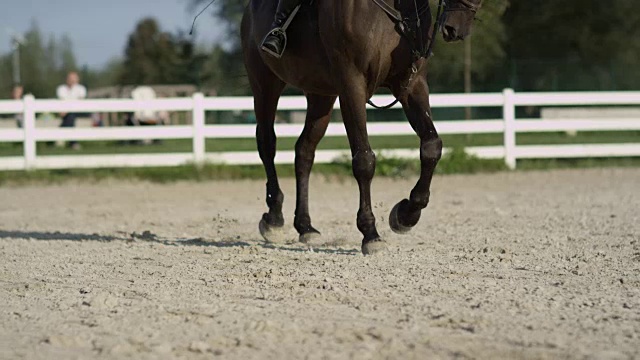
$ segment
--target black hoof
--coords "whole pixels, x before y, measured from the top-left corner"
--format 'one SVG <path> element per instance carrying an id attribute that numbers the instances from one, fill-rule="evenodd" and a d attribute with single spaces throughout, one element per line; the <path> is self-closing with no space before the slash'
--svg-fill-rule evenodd
<path id="1" fill-rule="evenodd" d="M 361 250 L 363 255 L 367 256 L 379 254 L 383 253 L 388 251 L 388 246 L 386 242 L 379 238 L 377 239 L 366 242 L 363 242 Z"/>
<path id="2" fill-rule="evenodd" d="M 271 225 L 265 220 L 264 216 L 259 223 L 259 229 L 260 233 L 267 243 L 284 243 L 286 240 L 286 234 L 284 230 L 284 226 L 279 226 Z"/>
<path id="3" fill-rule="evenodd" d="M 297 217 L 294 220 L 294 226 L 299 234 L 299 242 L 306 244 L 310 246 L 318 246 L 323 245 L 321 233 L 311 225 L 309 219 L 301 220 Z"/>
<path id="4" fill-rule="evenodd" d="M 409 232 L 412 228 L 412 226 L 403 225 L 400 221 L 399 215 L 401 204 L 407 200 L 403 200 L 394 206 L 390 213 L 389 218 L 389 224 L 393 232 L 400 234 L 405 234 Z"/>
<path id="5" fill-rule="evenodd" d="M 321 233 L 315 230 L 307 232 L 300 234 L 299 239 L 300 242 L 310 246 L 317 246 L 324 245 L 324 242 Z"/>

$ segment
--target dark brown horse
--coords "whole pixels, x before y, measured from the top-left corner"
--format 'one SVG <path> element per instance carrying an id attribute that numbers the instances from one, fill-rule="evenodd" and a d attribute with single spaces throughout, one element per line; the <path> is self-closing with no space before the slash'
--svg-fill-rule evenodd
<path id="1" fill-rule="evenodd" d="M 286 84 L 302 89 L 308 101 L 308 106 L 305 127 L 296 144 L 295 168 L 297 197 L 294 226 L 300 235 L 300 241 L 309 242 L 320 234 L 312 225 L 308 205 L 309 178 L 317 145 L 325 133 L 333 106 L 338 97 L 351 149 L 353 173 L 358 184 L 360 193 L 360 203 L 357 215 L 357 226 L 363 235 L 362 252 L 366 255 L 386 250 L 386 244 L 379 236 L 372 211 L 370 186 L 374 175 L 376 159 L 368 141 L 366 103 L 379 87 L 389 88 L 402 105 L 408 120 L 420 139 L 421 174 L 408 199 L 404 199 L 395 206 L 390 215 L 390 226 L 396 233 L 405 233 L 418 223 L 422 210 L 428 205 L 430 183 L 437 163 L 441 157 L 442 143 L 432 121 L 427 80 L 427 59 L 415 55 L 416 46 L 409 37 L 400 35 L 392 18 L 372 0 L 317 0 L 304 5 L 290 26 L 287 50 L 281 59 L 275 59 L 259 50 L 261 42 L 269 30 L 278 0 L 251 0 L 246 9 L 242 23 L 242 40 L 244 59 L 253 93 L 257 125 L 256 135 L 259 154 L 266 170 L 267 180 L 266 185 L 268 212 L 264 214 L 260 223 L 260 231 L 267 241 L 274 241 L 281 235 L 284 222 L 282 207 L 284 197 L 279 186 L 274 160 L 276 149 L 276 135 L 274 131 L 274 120 L 279 98 Z M 469 34 L 475 13 L 482 0 L 448 0 L 441 28 L 445 41 L 461 40 Z M 414 38 L 435 39 L 427 0 L 396 0 L 395 7 L 405 14 L 419 15 L 422 26 Z"/>

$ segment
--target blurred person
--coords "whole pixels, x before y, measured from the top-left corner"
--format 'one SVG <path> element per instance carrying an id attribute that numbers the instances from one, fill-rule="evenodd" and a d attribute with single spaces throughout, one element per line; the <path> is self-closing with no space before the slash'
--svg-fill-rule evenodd
<path id="1" fill-rule="evenodd" d="M 22 85 L 18 84 L 14 86 L 12 90 L 11 99 L 16 100 L 22 100 L 24 93 L 24 88 Z M 23 114 L 19 113 L 15 115 L 15 117 L 17 125 L 20 129 L 22 127 L 23 119 Z"/>
<path id="2" fill-rule="evenodd" d="M 77 72 L 72 71 L 67 74 L 66 83 L 61 85 L 57 89 L 57 98 L 63 100 L 76 100 L 85 99 L 87 95 L 86 87 L 80 84 L 80 78 Z M 61 127 L 75 127 L 75 123 L 80 114 L 76 113 L 61 113 L 62 119 Z M 69 146 L 75 150 L 80 149 L 80 144 L 74 141 L 70 141 Z"/>
<path id="3" fill-rule="evenodd" d="M 24 88 L 22 85 L 18 84 L 19 85 L 15 85 L 12 90 L 12 94 L 11 98 L 14 100 L 21 100 L 24 94 Z"/>
<path id="4" fill-rule="evenodd" d="M 168 124 L 169 120 L 169 114 L 167 111 L 145 110 L 141 110 L 129 114 L 125 124 L 128 126 L 155 126 Z M 134 100 L 143 101 L 153 100 L 163 97 L 157 95 L 156 91 L 151 86 L 138 86 L 131 91 L 131 96 Z M 143 141 L 130 141 L 129 144 L 149 144 L 153 143 L 158 144 L 161 140 L 155 140 L 149 141 L 145 140 Z"/>

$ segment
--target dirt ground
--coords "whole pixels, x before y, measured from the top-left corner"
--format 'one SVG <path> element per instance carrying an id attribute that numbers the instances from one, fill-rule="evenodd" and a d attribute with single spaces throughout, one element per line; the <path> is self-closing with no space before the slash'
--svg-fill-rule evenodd
<path id="1" fill-rule="evenodd" d="M 390 232 L 386 219 L 392 206 L 411 191 L 412 181 L 377 178 L 374 182 L 374 205 L 380 231 L 391 249 L 383 256 L 365 257 L 360 254 L 360 235 L 356 228 L 357 187 L 354 180 L 313 179 L 311 187 L 311 216 L 329 245 L 310 250 L 298 243 L 270 245 L 261 241 L 257 224 L 265 208 L 263 181 L 159 184 L 110 182 L 0 188 L 0 359 L 154 359 L 158 358 L 293 359 L 625 359 L 640 358 L 640 169 L 598 169 L 463 176 L 437 176 L 433 183 L 431 205 L 414 231 L 405 237 Z M 294 181 L 282 180 L 288 227 L 293 221 Z"/>

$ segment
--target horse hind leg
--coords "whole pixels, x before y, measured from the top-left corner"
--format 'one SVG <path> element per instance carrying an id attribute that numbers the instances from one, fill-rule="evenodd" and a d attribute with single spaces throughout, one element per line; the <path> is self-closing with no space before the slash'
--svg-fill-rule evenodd
<path id="1" fill-rule="evenodd" d="M 311 94 L 307 94 L 307 98 L 308 106 L 304 129 L 297 142 L 295 149 L 296 155 L 295 159 L 296 189 L 297 194 L 294 226 L 298 232 L 300 242 L 313 245 L 320 241 L 320 232 L 311 225 L 311 220 L 309 212 L 309 178 L 315 156 L 315 152 L 318 144 L 324 135 L 330 120 L 332 109 L 337 97 L 333 96 L 324 96 Z"/>
<path id="2" fill-rule="evenodd" d="M 418 222 L 422 211 L 429 203 L 431 181 L 437 164 L 441 157 L 442 151 L 442 142 L 438 135 L 433 122 L 428 97 L 428 86 L 424 77 L 418 77 L 413 83 L 411 87 L 398 96 L 403 106 L 406 115 L 411 125 L 420 138 L 420 151 L 421 171 L 419 180 L 411 192 L 409 199 L 404 199 L 394 206 L 390 214 L 389 221 L 390 226 L 393 231 L 401 234 L 409 232 Z"/>
<path id="3" fill-rule="evenodd" d="M 282 208 L 284 196 L 280 188 L 275 165 L 276 144 L 277 140 L 274 128 L 275 117 L 278 101 L 285 84 L 263 63 L 259 55 L 254 49 L 245 60 L 254 99 L 254 107 L 257 121 L 256 132 L 257 148 L 267 176 L 266 193 L 266 201 L 269 211 L 263 215 L 259 225 L 259 229 L 261 234 L 267 242 L 281 242 L 285 241 L 284 222 Z"/>

